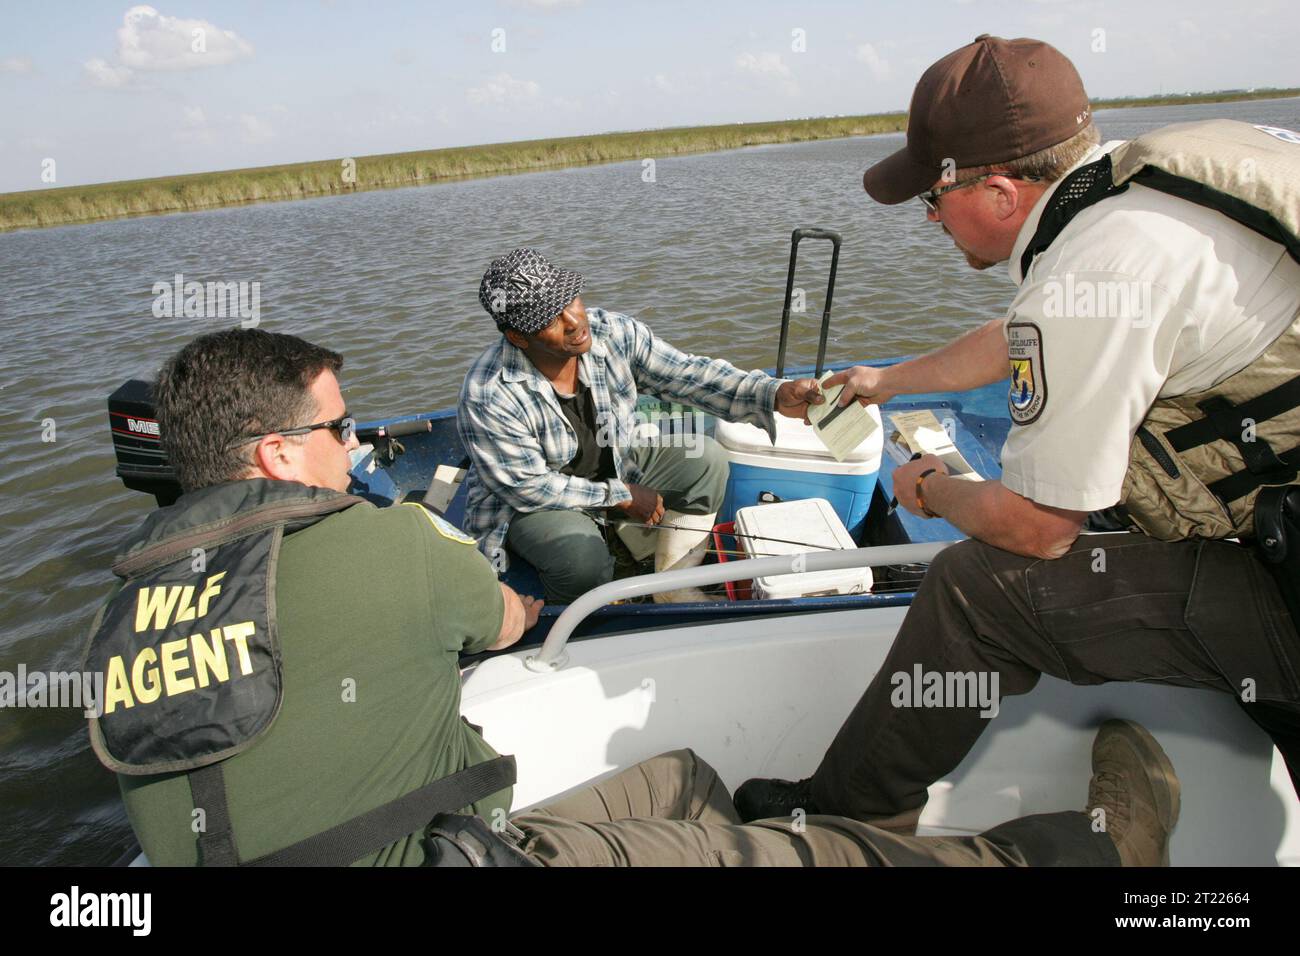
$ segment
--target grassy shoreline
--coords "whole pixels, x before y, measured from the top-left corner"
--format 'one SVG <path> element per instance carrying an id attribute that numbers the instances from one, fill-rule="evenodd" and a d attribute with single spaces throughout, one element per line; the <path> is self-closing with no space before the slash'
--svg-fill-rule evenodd
<path id="1" fill-rule="evenodd" d="M 740 148 L 748 146 L 861 136 L 905 130 L 905 112 L 869 115 L 626 132 L 388 154 L 100 184 L 0 194 L 0 231 L 93 222 L 126 217 L 212 209 L 255 202 L 287 200 L 576 166 Z M 1300 88 L 1099 100 L 1093 102 L 1094 109 L 1228 102 L 1300 95 Z"/>

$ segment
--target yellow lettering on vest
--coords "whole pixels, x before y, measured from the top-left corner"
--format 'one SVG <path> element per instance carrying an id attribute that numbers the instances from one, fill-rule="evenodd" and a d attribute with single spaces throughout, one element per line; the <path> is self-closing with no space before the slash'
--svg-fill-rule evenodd
<path id="1" fill-rule="evenodd" d="M 200 618 L 206 615 L 211 599 L 221 592 L 220 582 L 227 573 L 223 571 L 214 575 L 208 576 L 205 583 L 204 590 L 200 593 L 198 602 L 197 615 Z"/>
<path id="2" fill-rule="evenodd" d="M 195 689 L 195 682 L 193 678 L 179 676 L 190 668 L 189 659 L 178 659 L 176 655 L 185 651 L 189 644 L 187 639 L 181 639 L 163 643 L 160 647 L 162 659 L 162 670 L 164 684 L 168 697 Z"/>
<path id="3" fill-rule="evenodd" d="M 253 670 L 247 644 L 247 638 L 255 633 L 255 625 L 251 620 L 237 624 L 224 626 L 224 639 L 234 642 L 239 660 L 241 673 L 245 676 L 251 674 Z"/>
<path id="4" fill-rule="evenodd" d="M 156 630 L 166 627 L 171 619 L 172 611 L 180 594 L 181 588 L 168 586 L 144 587 L 139 591 L 134 631 L 138 633 L 149 627 Z M 152 617 L 154 623 L 148 624 Z"/>
<path id="5" fill-rule="evenodd" d="M 106 670 L 104 702 L 103 713 L 106 715 L 114 711 L 119 703 L 127 708 L 134 706 L 126 676 L 125 665 L 122 656 L 115 656 L 109 659 Z"/>
<path id="6" fill-rule="evenodd" d="M 210 675 L 219 683 L 229 680 L 228 665 L 224 647 L 221 642 L 221 628 L 216 628 L 211 633 L 211 645 L 198 633 L 191 637 L 190 641 L 196 677 L 200 688 L 206 688 L 210 682 Z"/>
<path id="7" fill-rule="evenodd" d="M 136 699 L 141 703 L 146 704 L 156 701 L 160 695 L 162 690 L 156 666 L 157 654 L 151 647 L 145 647 L 137 655 L 132 668 L 132 686 L 134 690 Z"/>
<path id="8" fill-rule="evenodd" d="M 194 586 L 183 587 L 175 618 L 176 623 L 195 620 L 195 610 L 191 603 L 194 591 Z"/>

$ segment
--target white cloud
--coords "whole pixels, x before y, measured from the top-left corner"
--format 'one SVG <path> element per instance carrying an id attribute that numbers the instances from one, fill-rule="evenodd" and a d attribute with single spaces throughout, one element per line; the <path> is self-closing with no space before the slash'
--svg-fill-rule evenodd
<path id="1" fill-rule="evenodd" d="M 140 88 L 135 71 L 152 72 L 189 70 L 224 65 L 253 55 L 253 46 L 232 31 L 219 28 L 205 20 L 170 17 L 145 4 L 128 8 L 123 18 L 123 26 L 117 30 L 117 48 L 115 62 L 94 58 L 83 63 L 84 75 L 93 86 L 109 89 Z"/>
<path id="2" fill-rule="evenodd" d="M 132 71 L 125 67 L 112 65 L 100 58 L 95 58 L 83 63 L 84 73 L 89 82 L 94 86 L 107 89 L 119 89 L 124 87 L 131 81 Z"/>
<path id="3" fill-rule="evenodd" d="M 774 75 L 782 77 L 790 77 L 790 69 L 784 62 L 779 54 L 771 52 L 756 54 L 745 52 L 736 58 L 735 65 L 741 71 L 764 75 Z"/>
<path id="4" fill-rule="evenodd" d="M 857 47 L 856 58 L 867 66 L 873 77 L 877 80 L 883 80 L 889 77 L 892 71 L 888 62 L 881 57 L 872 44 L 864 43 Z"/>
<path id="5" fill-rule="evenodd" d="M 0 73 L 26 74 L 32 72 L 33 68 L 33 63 L 30 57 L 21 56 L 7 58 L 0 60 Z"/>
<path id="6" fill-rule="evenodd" d="M 748 82 L 756 82 L 772 88 L 786 96 L 792 96 L 798 93 L 799 87 L 792 75 L 792 71 L 779 54 L 774 52 L 765 52 L 757 54 L 746 52 L 736 57 L 734 65 L 736 71 L 757 79 Z"/>
<path id="7" fill-rule="evenodd" d="M 517 80 L 507 73 L 499 73 L 487 81 L 484 85 L 467 90 L 467 96 L 470 102 L 479 105 L 505 105 L 535 99 L 540 93 L 540 87 L 537 82 L 530 80 Z"/>
<path id="8" fill-rule="evenodd" d="M 661 73 L 656 73 L 652 79 L 651 82 L 654 87 L 664 93 L 673 94 L 677 92 L 677 87 L 668 77 Z"/>
<path id="9" fill-rule="evenodd" d="M 233 31 L 221 29 L 208 21 L 165 16 L 150 6 L 138 5 L 126 11 L 123 24 L 117 31 L 118 57 L 123 65 L 133 70 L 154 71 L 183 70 L 217 66 L 252 56 L 254 47 Z"/>
<path id="10" fill-rule="evenodd" d="M 269 122 L 251 114 L 240 114 L 239 122 L 243 132 L 243 139 L 245 143 L 254 144 L 265 142 L 274 137 L 274 132 Z"/>
<path id="11" fill-rule="evenodd" d="M 201 107 L 193 106 L 186 106 L 181 109 L 182 126 L 172 131 L 172 140 L 189 145 L 211 145 L 217 141 L 217 136 L 215 131 L 209 124 L 205 113 Z"/>

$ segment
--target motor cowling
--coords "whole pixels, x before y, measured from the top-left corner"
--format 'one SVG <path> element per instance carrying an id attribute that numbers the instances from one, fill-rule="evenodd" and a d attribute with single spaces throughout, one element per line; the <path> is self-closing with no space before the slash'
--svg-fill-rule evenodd
<path id="1" fill-rule="evenodd" d="M 126 381 L 108 399 L 110 425 L 117 465 L 116 474 L 129 489 L 154 495 L 159 505 L 165 507 L 174 502 L 183 493 L 174 470 L 168 461 L 160 434 L 151 383 L 134 379 Z"/>

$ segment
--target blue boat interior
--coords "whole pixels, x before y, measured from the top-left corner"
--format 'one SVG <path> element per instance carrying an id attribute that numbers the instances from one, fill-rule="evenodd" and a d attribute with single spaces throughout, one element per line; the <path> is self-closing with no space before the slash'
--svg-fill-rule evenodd
<path id="1" fill-rule="evenodd" d="M 999 383 L 959 394 L 914 395 L 888 402 L 880 408 L 887 438 L 878 478 L 856 540 L 859 547 L 953 540 L 964 536 L 944 519 L 922 519 L 901 508 L 889 509 L 893 496 L 892 471 L 906 456 L 891 448 L 889 414 L 929 408 L 940 421 L 950 420 L 953 443 L 975 470 L 988 480 L 1000 477 L 1000 450 L 1011 425 L 1006 410 L 1006 384 Z M 574 636 L 581 638 L 644 628 L 736 620 L 756 615 L 790 615 L 804 612 L 909 604 L 924 570 L 919 567 L 875 568 L 872 593 L 814 597 L 714 601 L 671 604 L 631 603 L 610 605 L 589 617 Z M 362 433 L 429 421 L 430 429 L 400 436 L 403 452 L 387 463 L 370 456 L 354 468 L 354 491 L 383 506 L 424 495 L 438 466 L 463 467 L 467 457 L 456 430 L 455 409 L 360 423 Z M 502 580 L 521 594 L 542 595 L 543 589 L 536 570 L 514 555 Z M 526 634 L 521 644 L 540 644 L 565 606 L 546 605 L 538 624 Z M 464 514 L 466 486 L 463 482 L 444 514 L 453 524 L 461 525 Z M 727 513 L 719 513 L 718 522 L 729 521 L 735 508 L 757 503 L 751 500 L 728 501 Z M 784 484 L 782 498 L 818 496 L 813 474 L 807 494 L 791 496 L 788 479 Z M 812 376 L 812 366 L 789 369 L 787 377 Z M 656 405 L 659 399 L 647 395 L 642 402 Z M 901 360 L 870 363 L 881 367 Z M 712 421 L 706 418 L 706 432 L 712 433 Z"/>

